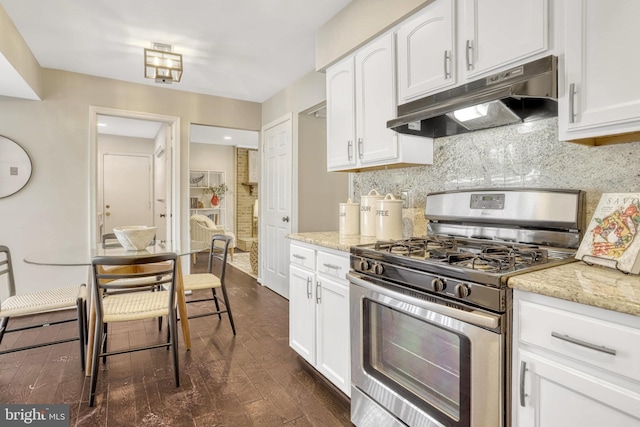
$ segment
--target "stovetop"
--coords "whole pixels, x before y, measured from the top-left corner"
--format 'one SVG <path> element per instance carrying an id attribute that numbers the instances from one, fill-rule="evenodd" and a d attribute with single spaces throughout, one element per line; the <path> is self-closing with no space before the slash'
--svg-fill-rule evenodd
<path id="1" fill-rule="evenodd" d="M 400 286 L 470 304 L 498 312 L 507 312 L 509 303 L 507 281 L 510 276 L 575 261 L 575 249 L 546 248 L 534 245 L 461 238 L 437 237 L 429 237 L 390 242 L 386 241 L 373 244 L 351 247 L 350 265 L 353 272 L 374 282 L 389 282 Z"/>
<path id="2" fill-rule="evenodd" d="M 441 236 L 429 237 L 416 237 L 398 241 L 379 241 L 373 244 L 352 247 L 351 253 L 366 261 L 362 266 L 370 268 L 355 268 L 363 272 L 370 271 L 375 274 L 374 268 L 377 263 L 394 264 L 405 268 L 482 283 L 492 286 L 506 286 L 506 278 L 516 273 L 521 273 L 573 261 L 575 249 L 548 248 L 535 245 L 491 240 Z M 384 276 L 384 272 L 379 270 L 380 276 Z"/>

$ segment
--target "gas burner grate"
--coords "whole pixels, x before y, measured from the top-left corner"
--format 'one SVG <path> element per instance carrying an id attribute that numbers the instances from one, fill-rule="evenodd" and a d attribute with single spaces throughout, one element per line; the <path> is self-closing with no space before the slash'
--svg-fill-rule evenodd
<path id="1" fill-rule="evenodd" d="M 456 243 L 453 239 L 430 238 L 409 238 L 409 239 L 394 241 L 379 241 L 375 243 L 375 251 L 383 251 L 398 255 L 421 258 L 432 258 L 441 259 L 445 257 L 447 252 L 455 249 Z"/>
<path id="2" fill-rule="evenodd" d="M 486 253 L 475 254 L 467 253 L 457 253 L 455 254 L 449 254 L 446 261 L 450 264 L 481 271 L 494 272 L 509 270 L 513 269 L 515 264 L 515 257 L 501 253 L 494 254 Z"/>

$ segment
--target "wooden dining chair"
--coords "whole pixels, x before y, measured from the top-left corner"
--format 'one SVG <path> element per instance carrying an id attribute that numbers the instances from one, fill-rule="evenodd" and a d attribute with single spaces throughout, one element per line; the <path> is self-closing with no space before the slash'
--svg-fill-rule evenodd
<path id="1" fill-rule="evenodd" d="M 176 387 L 180 385 L 179 376 L 176 301 L 176 271 L 177 255 L 173 253 L 157 255 L 104 256 L 94 257 L 92 261 L 92 273 L 94 277 L 93 298 L 95 299 L 96 315 L 91 371 L 89 406 L 93 406 L 97 381 L 99 360 L 102 356 L 104 362 L 106 357 L 136 351 L 165 347 L 172 349 Z M 169 331 L 167 342 L 143 346 L 137 346 L 113 350 L 107 350 L 107 325 L 111 323 L 136 321 L 164 316 L 168 317 Z"/>
<path id="2" fill-rule="evenodd" d="M 187 301 L 187 303 L 193 303 L 209 301 L 213 301 L 215 305 L 216 310 L 212 312 L 190 315 L 189 319 L 207 316 L 216 315 L 221 319 L 221 314 L 227 313 L 233 333 L 236 336 L 236 332 L 225 282 L 227 260 L 230 244 L 233 238 L 226 235 L 218 234 L 211 237 L 210 248 L 207 273 L 198 273 L 188 274 L 183 276 L 183 284 L 185 292 L 207 289 L 212 291 L 212 298 L 192 299 Z M 221 261 L 220 271 L 219 275 L 214 274 L 215 260 Z M 215 290 L 220 289 L 222 294 L 222 300 Z M 220 304 L 224 305 L 224 309 L 221 309 Z"/>
<path id="3" fill-rule="evenodd" d="M 0 355 L 78 340 L 79 341 L 81 369 L 85 370 L 85 348 L 87 341 L 87 333 L 86 328 L 87 322 L 86 311 L 87 289 L 86 285 L 47 289 L 33 292 L 17 294 L 10 250 L 7 246 L 0 245 L 0 276 L 6 276 L 8 288 L 8 297 L 0 303 L 0 345 L 5 334 L 70 322 L 77 322 L 78 328 L 78 335 L 70 338 L 48 341 L 26 346 L 1 350 Z M 16 328 L 8 330 L 8 323 L 11 318 L 39 315 L 55 311 L 76 309 L 76 317 L 62 320 L 52 321 L 45 320 L 41 323 Z"/>

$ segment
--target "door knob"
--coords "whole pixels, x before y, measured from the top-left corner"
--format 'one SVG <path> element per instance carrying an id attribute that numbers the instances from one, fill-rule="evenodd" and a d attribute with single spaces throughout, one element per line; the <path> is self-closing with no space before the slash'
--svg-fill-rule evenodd
<path id="1" fill-rule="evenodd" d="M 165 218 L 167 216 L 164 214 L 160 214 L 161 219 L 162 218 Z"/>
<path id="2" fill-rule="evenodd" d="M 106 216 L 110 216 L 110 212 L 106 212 L 105 215 Z"/>
<path id="3" fill-rule="evenodd" d="M 285 222 L 289 222 L 289 218 L 290 217 L 286 216 L 282 218 L 282 221 Z"/>

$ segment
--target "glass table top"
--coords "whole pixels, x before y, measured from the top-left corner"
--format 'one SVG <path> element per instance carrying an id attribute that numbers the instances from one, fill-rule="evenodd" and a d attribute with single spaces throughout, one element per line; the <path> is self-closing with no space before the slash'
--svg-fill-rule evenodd
<path id="1" fill-rule="evenodd" d="M 26 256 L 23 261 L 30 264 L 43 265 L 74 266 L 90 266 L 93 256 L 112 256 L 135 257 L 149 255 L 157 255 L 167 253 L 175 253 L 180 256 L 200 252 L 209 248 L 209 244 L 204 242 L 194 241 L 186 241 L 182 242 L 160 242 L 138 251 L 127 250 L 122 247 L 111 247 L 103 248 L 100 243 L 98 247 L 79 246 L 63 247 L 63 246 L 35 252 Z"/>

